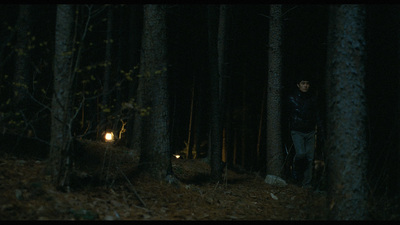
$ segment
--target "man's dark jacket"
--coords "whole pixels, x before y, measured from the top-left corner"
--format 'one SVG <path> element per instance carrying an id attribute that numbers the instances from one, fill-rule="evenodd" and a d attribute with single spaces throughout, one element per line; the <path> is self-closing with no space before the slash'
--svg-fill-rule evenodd
<path id="1" fill-rule="evenodd" d="M 315 130 L 315 126 L 317 125 L 319 133 L 323 132 L 322 124 L 318 110 L 317 100 L 316 96 L 308 92 L 302 92 L 298 90 L 295 93 L 289 96 L 289 109 L 290 117 L 289 122 L 290 130 L 299 131 L 299 132 L 308 133 Z"/>

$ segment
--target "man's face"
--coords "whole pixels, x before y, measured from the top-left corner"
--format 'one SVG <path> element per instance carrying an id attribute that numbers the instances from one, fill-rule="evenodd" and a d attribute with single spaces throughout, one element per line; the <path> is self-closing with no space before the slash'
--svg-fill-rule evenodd
<path id="1" fill-rule="evenodd" d="M 309 81 L 306 81 L 302 80 L 301 82 L 297 84 L 298 87 L 301 92 L 307 92 L 310 86 Z"/>

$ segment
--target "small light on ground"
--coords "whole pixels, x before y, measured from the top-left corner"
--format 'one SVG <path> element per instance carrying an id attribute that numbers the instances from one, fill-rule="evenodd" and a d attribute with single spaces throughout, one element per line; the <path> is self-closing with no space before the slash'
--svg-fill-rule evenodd
<path id="1" fill-rule="evenodd" d="M 105 135 L 105 140 L 106 142 L 110 142 L 114 141 L 114 134 L 111 132 L 107 132 Z"/>

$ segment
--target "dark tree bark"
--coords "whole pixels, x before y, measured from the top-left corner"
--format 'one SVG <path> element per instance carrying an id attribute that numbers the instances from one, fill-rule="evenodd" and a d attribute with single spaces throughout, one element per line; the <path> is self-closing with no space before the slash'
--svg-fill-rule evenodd
<path id="1" fill-rule="evenodd" d="M 392 170 L 394 173 L 395 178 L 393 184 L 394 184 L 392 188 L 394 189 L 393 195 L 400 196 L 400 170 L 398 165 L 396 161 L 395 163 L 392 164 Z M 400 159 L 400 133 L 398 133 L 397 137 L 399 138 L 395 144 L 394 156 L 398 159 Z M 397 100 L 396 111 L 397 115 L 400 115 L 400 92 L 397 92 Z M 397 27 L 397 37 L 398 45 L 396 46 L 400 46 L 400 27 Z M 397 116 L 396 125 L 397 130 L 400 130 L 400 118 L 398 117 Z M 395 17 L 395 21 L 400 21 L 400 14 L 398 13 L 397 13 Z M 396 81 L 399 87 L 400 83 L 400 76 L 397 76 L 397 80 Z M 398 5 L 394 10 L 396 12 L 399 12 L 400 8 Z M 398 65 L 397 70 L 398 70 L 398 74 L 400 74 L 400 64 L 396 64 Z M 400 57 L 400 47 L 399 49 L 398 47 L 397 52 L 398 57 Z"/>
<path id="2" fill-rule="evenodd" d="M 220 114 L 224 116 L 224 109 L 226 94 L 225 95 L 226 89 L 226 76 L 227 78 L 226 58 L 227 58 L 225 53 L 226 51 L 226 46 L 227 24 L 227 19 L 228 5 L 220 5 L 219 10 L 219 15 L 218 38 L 217 46 L 218 50 L 218 61 L 219 83 L 219 88 L 218 86 L 219 92 L 218 97 L 219 97 L 221 104 L 221 110 Z M 224 118 L 222 118 L 221 121 L 224 121 Z"/>
<path id="3" fill-rule="evenodd" d="M 195 107 L 194 116 L 194 132 L 193 136 L 194 136 L 192 151 L 196 151 L 196 156 L 193 157 L 196 158 L 200 155 L 201 151 L 200 146 L 202 129 L 202 121 L 204 117 L 202 111 L 202 102 L 204 98 L 205 97 L 200 95 L 201 91 L 202 83 L 196 76 L 195 79 L 195 83 L 198 85 L 195 85 L 195 102 L 194 109 Z"/>
<path id="4" fill-rule="evenodd" d="M 55 38 L 55 49 L 54 72 L 54 91 L 51 108 L 51 135 L 49 161 L 49 167 L 53 183 L 56 187 L 64 189 L 69 187 L 69 181 L 71 161 L 70 157 L 70 146 L 72 138 L 71 133 L 71 119 L 72 121 L 70 110 L 70 92 L 73 79 L 71 75 L 72 49 L 71 37 L 72 31 L 74 7 L 73 5 L 57 5 L 57 12 Z"/>
<path id="5" fill-rule="evenodd" d="M 246 73 L 243 73 L 242 80 L 242 99 L 241 122 L 240 140 L 241 148 L 241 153 L 240 160 L 241 158 L 241 163 L 240 163 L 242 167 L 245 167 L 246 155 L 247 155 L 246 148 L 247 143 L 246 134 L 248 129 L 247 128 L 247 119 L 248 107 L 246 103 L 247 101 L 247 93 L 246 89 L 247 83 Z"/>
<path id="6" fill-rule="evenodd" d="M 211 108 L 209 116 L 209 147 L 207 155 L 207 160 L 211 165 L 211 160 L 214 149 L 221 149 L 222 145 L 221 144 L 222 137 L 220 135 L 219 128 L 217 128 L 219 119 L 219 116 L 217 112 L 218 106 L 218 59 L 217 42 L 217 38 L 218 26 L 216 25 L 218 20 L 217 13 L 218 15 L 217 6 L 213 5 L 208 5 L 207 7 L 208 41 L 208 53 L 209 65 L 208 65 L 210 77 L 209 83 L 210 87 L 210 108 Z"/>
<path id="7" fill-rule="evenodd" d="M 193 116 L 194 110 L 193 112 L 194 98 L 195 94 L 194 89 L 195 84 L 194 81 L 194 77 L 193 80 L 192 86 L 191 99 L 190 116 L 189 120 L 188 135 L 188 139 L 186 147 L 186 158 L 191 159 L 193 158 L 193 155 L 192 148 L 190 148 L 191 142 L 192 130 Z"/>
<path id="8" fill-rule="evenodd" d="M 104 110 L 110 107 L 109 103 L 109 95 L 110 97 L 109 91 L 111 72 L 111 63 L 112 59 L 111 54 L 112 50 L 112 46 L 113 40 L 112 42 L 113 22 L 113 12 L 114 8 L 111 4 L 109 7 L 108 5 L 107 22 L 107 32 L 106 43 L 105 60 L 104 64 L 105 64 L 103 80 L 103 87 L 102 106 L 103 110 L 101 111 L 101 119 L 100 124 L 106 124 L 107 120 L 106 110 Z"/>
<path id="9" fill-rule="evenodd" d="M 149 173 L 153 178 L 160 180 L 166 178 L 172 167 L 171 164 L 169 124 L 169 111 L 167 79 L 167 56 L 166 15 L 166 5 L 144 5 L 144 21 L 140 75 L 138 94 L 140 97 L 140 104 L 142 115 L 138 112 L 136 117 L 141 119 L 140 133 L 141 138 L 140 149 L 140 167 L 141 171 Z"/>
<path id="10" fill-rule="evenodd" d="M 25 103 L 27 103 L 27 99 L 29 90 L 29 85 L 32 80 L 30 76 L 29 64 L 29 57 L 30 53 L 28 48 L 30 35 L 30 26 L 32 6 L 30 5 L 20 5 L 18 19 L 16 24 L 16 28 L 17 40 L 15 48 L 15 71 L 13 91 L 14 94 L 13 103 L 16 108 L 20 108 L 18 107 L 21 106 L 25 107 Z"/>
<path id="11" fill-rule="evenodd" d="M 131 71 L 133 80 L 129 82 L 129 98 L 135 98 L 135 92 L 137 88 L 138 82 L 137 76 L 139 71 L 138 67 L 140 63 L 140 55 L 141 39 L 142 27 L 140 24 L 139 18 L 142 16 L 143 7 L 139 5 L 129 5 L 129 28 L 128 34 L 130 38 L 129 38 L 128 42 L 129 44 L 128 67 Z"/>
<path id="12" fill-rule="evenodd" d="M 394 166 L 396 179 L 395 186 L 396 193 L 394 193 L 398 196 L 400 196 L 400 170 L 397 164 Z M 396 144 L 397 158 L 400 159 L 400 133 L 398 133 L 398 139 Z M 400 92 L 397 92 L 397 115 L 400 115 Z M 398 46 L 400 46 L 400 27 L 398 27 L 398 37 L 397 35 L 398 42 Z M 397 130 L 400 130 L 400 119 L 398 116 L 397 119 Z M 398 76 L 397 79 L 398 86 L 400 86 L 400 76 Z M 400 57 L 400 47 L 398 50 L 398 57 Z M 398 72 L 400 75 L 400 65 L 398 64 L 399 65 Z M 400 21 L 400 18 L 398 18 L 399 19 Z"/>
<path id="13" fill-rule="evenodd" d="M 210 161 L 211 171 L 211 180 L 217 182 L 222 180 L 222 166 L 221 162 L 222 158 L 222 118 L 223 90 L 223 78 L 222 71 L 224 56 L 223 54 L 224 50 L 225 23 L 226 11 L 226 6 L 222 5 L 220 7 L 220 15 L 218 20 L 218 8 L 214 5 L 210 5 L 208 8 L 209 41 L 209 53 L 211 81 L 211 113 L 210 117 L 211 153 Z M 220 21 L 217 27 L 216 25 L 216 21 Z"/>
<path id="14" fill-rule="evenodd" d="M 270 13 L 271 17 L 270 20 L 269 43 L 269 54 L 268 58 L 269 64 L 268 79 L 266 116 L 267 120 L 267 174 L 282 177 L 283 159 L 281 126 L 281 77 L 282 71 L 281 67 L 282 61 L 281 53 L 282 23 L 282 5 L 270 5 Z"/>
<path id="15" fill-rule="evenodd" d="M 144 29 L 152 29 L 149 18 L 146 18 L 149 16 L 146 11 L 148 8 L 145 10 L 144 8 L 143 23 L 144 25 L 143 30 L 141 48 L 142 53 L 140 59 L 140 71 L 138 75 L 138 83 L 136 91 L 136 106 L 135 110 L 136 110 L 134 118 L 133 129 L 133 134 L 131 145 L 132 149 L 135 151 L 141 152 L 142 144 L 142 139 L 143 133 L 145 128 L 143 126 L 144 120 L 148 120 L 147 115 L 147 111 L 146 111 L 149 106 L 149 100 L 146 94 L 147 92 L 149 80 L 149 76 L 145 76 L 146 70 L 145 65 L 146 61 L 145 56 L 150 55 L 150 53 L 145 52 L 144 48 L 150 44 L 148 40 L 145 43 L 145 37 L 150 36 L 152 32 Z M 129 85 L 132 91 L 132 84 Z M 130 92 L 130 97 L 133 96 Z"/>
<path id="16" fill-rule="evenodd" d="M 138 20 L 140 15 L 139 11 L 143 10 L 142 6 L 136 5 L 129 5 L 129 38 L 128 42 L 129 46 L 128 67 L 131 71 L 132 80 L 129 81 L 128 86 L 129 91 L 128 96 L 128 102 L 135 98 L 136 104 L 140 97 L 135 95 L 139 92 L 138 87 L 139 89 L 138 67 L 140 63 L 141 30 L 142 29 L 139 25 Z M 136 137 L 136 131 L 140 125 L 135 123 L 141 120 L 135 116 L 130 120 L 128 120 L 127 127 L 127 137 Z M 138 149 L 137 145 L 139 142 L 133 138 L 129 138 L 127 145 L 134 149 Z"/>
<path id="17" fill-rule="evenodd" d="M 226 55 L 227 47 L 226 48 L 227 42 L 227 32 L 228 28 L 227 19 L 227 14 L 229 9 L 229 5 L 220 5 L 219 12 L 219 16 L 218 39 L 218 60 L 219 82 L 219 90 L 220 112 L 220 117 L 222 142 L 220 158 L 223 162 L 226 162 L 226 127 L 224 126 L 225 122 L 226 95 L 227 71 L 227 59 Z M 220 166 L 217 170 L 221 171 L 223 170 Z"/>
<path id="18" fill-rule="evenodd" d="M 390 183 L 393 184 L 391 188 L 393 190 L 392 193 L 392 194 L 396 196 L 400 196 L 400 171 L 399 167 L 397 163 L 393 163 L 392 166 L 392 170 L 394 177 L 394 182 Z M 395 159 L 400 159 L 400 135 L 396 136 L 399 138 L 395 144 L 395 148 L 397 148 L 392 152 L 394 152 L 393 156 L 398 158 Z M 398 92 L 397 107 L 396 106 L 397 115 L 399 115 L 400 113 L 400 96 Z M 398 131 L 400 128 L 400 122 L 399 118 L 397 118 L 396 125 Z M 400 78 L 399 76 L 397 82 L 399 86 L 400 84 Z"/>
<path id="19" fill-rule="evenodd" d="M 232 15 L 233 7 L 230 5 L 226 5 L 225 14 L 225 34 L 223 39 L 225 44 L 223 49 L 224 59 L 222 62 L 222 66 L 221 73 L 223 77 L 223 81 L 222 86 L 223 90 L 222 94 L 223 104 L 222 110 L 224 131 L 223 132 L 223 144 L 222 161 L 227 164 L 231 164 L 233 156 L 232 152 L 234 142 L 233 137 L 234 130 L 232 115 L 233 114 L 232 103 L 237 100 L 231 98 L 233 91 L 231 87 L 232 85 L 232 79 L 230 70 L 231 66 L 231 61 L 230 56 L 233 51 L 231 47 L 230 43 L 232 42 L 228 41 L 233 39 L 232 34 L 232 26 L 233 22 L 232 19 Z"/>
<path id="20" fill-rule="evenodd" d="M 332 27 L 334 30 L 330 33 L 331 37 L 327 38 L 330 42 L 328 60 L 328 72 L 327 82 L 330 91 L 327 108 L 329 124 L 328 135 L 328 171 L 330 188 L 329 195 L 330 218 L 337 220 L 363 220 L 368 219 L 366 177 L 367 164 L 366 119 L 366 102 L 364 90 L 364 84 L 365 72 L 364 65 L 365 43 L 364 31 L 365 29 L 365 10 L 364 6 L 358 5 L 334 5 L 332 10 L 333 16 L 331 20 L 334 23 Z"/>

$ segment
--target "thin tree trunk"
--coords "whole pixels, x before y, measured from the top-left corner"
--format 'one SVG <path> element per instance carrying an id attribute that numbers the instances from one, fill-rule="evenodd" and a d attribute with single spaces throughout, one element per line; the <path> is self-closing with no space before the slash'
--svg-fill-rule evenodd
<path id="1" fill-rule="evenodd" d="M 226 89 L 226 76 L 227 78 L 226 69 L 226 46 L 227 20 L 227 16 L 228 6 L 226 5 L 220 5 L 219 15 L 218 38 L 217 48 L 218 50 L 218 61 L 219 83 L 219 100 L 221 104 L 220 111 L 221 117 L 222 115 L 221 121 L 224 121 L 223 114 L 224 116 L 224 109 L 226 94 L 225 95 Z"/>
<path id="2" fill-rule="evenodd" d="M 219 19 L 218 19 L 216 10 L 214 5 L 211 5 L 209 10 L 215 10 L 210 13 L 209 24 L 211 29 L 215 21 L 219 21 L 217 31 L 214 29 L 210 31 L 211 35 L 209 39 L 210 43 L 210 51 L 217 55 L 210 55 L 211 58 L 216 57 L 210 64 L 214 69 L 211 74 L 212 78 L 211 82 L 212 98 L 211 131 L 212 144 L 211 159 L 211 179 L 214 181 L 222 181 L 222 163 L 221 165 L 222 155 L 223 115 L 223 108 L 225 92 L 225 76 L 226 78 L 225 69 L 225 49 L 226 17 L 226 5 L 220 5 L 219 10 Z M 216 65 L 212 65 L 211 63 L 216 63 Z M 216 33 L 218 37 L 214 37 Z M 216 47 L 214 43 L 214 42 L 216 42 Z"/>
<path id="3" fill-rule="evenodd" d="M 26 101 L 29 90 L 29 86 L 31 81 L 29 69 L 28 70 L 29 61 L 28 61 L 30 53 L 28 47 L 30 35 L 30 30 L 31 12 L 32 5 L 19 5 L 19 11 L 18 18 L 16 26 L 17 32 L 17 40 L 15 48 L 15 70 L 13 91 L 14 95 L 13 103 L 16 108 L 20 106 L 26 107 L 25 103 L 27 103 Z"/>
<path id="4" fill-rule="evenodd" d="M 235 128 L 234 134 L 234 138 L 233 151 L 233 165 L 236 165 L 237 163 L 237 138 L 238 140 L 237 136 L 237 132 Z"/>
<path id="5" fill-rule="evenodd" d="M 282 145 L 281 122 L 281 76 L 282 71 L 281 67 L 282 61 L 281 53 L 282 23 L 282 5 L 270 5 L 270 12 L 271 16 L 270 21 L 269 44 L 269 57 L 268 55 L 269 62 L 268 81 L 267 104 L 267 145 L 267 174 L 282 177 L 283 159 Z"/>
<path id="6" fill-rule="evenodd" d="M 190 116 L 189 121 L 188 134 L 188 138 L 186 148 L 186 158 L 192 158 L 192 149 L 190 147 L 191 143 L 192 127 L 193 110 L 194 98 L 194 78 L 193 81 L 192 88 L 191 99 Z"/>
<path id="7" fill-rule="evenodd" d="M 247 74 L 243 73 L 242 93 L 242 108 L 241 127 L 241 138 L 240 136 L 241 143 L 241 166 L 244 167 L 245 167 L 246 152 L 246 136 L 247 126 L 246 115 L 247 111 L 246 100 L 246 93 L 247 95 L 246 88 L 246 75 Z"/>
<path id="8" fill-rule="evenodd" d="M 208 5 L 208 24 L 209 38 L 208 36 L 209 44 L 209 59 L 210 75 L 211 79 L 210 83 L 211 91 L 211 101 L 210 128 L 210 153 L 211 179 L 214 181 L 218 181 L 222 180 L 222 176 L 220 163 L 221 161 L 222 139 L 222 131 L 220 110 L 219 85 L 220 80 L 219 77 L 220 75 L 218 69 L 218 49 L 217 40 L 218 26 L 215 24 L 218 20 L 218 13 L 216 5 Z"/>
<path id="9" fill-rule="evenodd" d="M 143 10 L 141 5 L 129 5 L 129 39 L 128 41 L 129 45 L 128 61 L 128 65 L 131 70 L 131 74 L 132 80 L 128 84 L 129 93 L 128 94 L 128 102 L 135 98 L 135 102 L 139 104 L 139 99 L 141 97 L 136 94 L 139 93 L 139 86 L 140 84 L 138 76 L 138 67 L 140 59 L 140 52 L 141 38 L 140 34 L 142 29 L 137 21 L 139 17 L 139 10 Z M 140 142 L 134 138 L 140 138 L 140 136 L 137 136 L 136 133 L 141 125 L 136 123 L 136 122 L 140 123 L 140 118 L 137 117 L 135 112 L 135 116 L 130 120 L 128 120 L 127 127 L 127 136 L 133 138 L 129 138 L 127 145 L 131 148 L 136 150 L 139 148 L 137 144 Z"/>
<path id="10" fill-rule="evenodd" d="M 129 84 L 129 98 L 134 98 L 137 87 L 138 80 L 136 78 L 138 74 L 139 70 L 137 68 L 140 62 L 140 48 L 142 40 L 140 35 L 141 31 L 141 27 L 137 21 L 140 15 L 140 10 L 143 10 L 141 5 L 129 5 L 130 9 L 129 22 L 129 50 L 128 63 L 129 67 L 132 71 L 132 76 L 133 80 Z"/>
<path id="11" fill-rule="evenodd" d="M 200 155 L 201 151 L 200 147 L 201 139 L 203 113 L 201 112 L 202 106 L 202 102 L 203 98 L 201 95 L 201 91 L 202 83 L 199 79 L 195 79 L 197 80 L 197 84 L 195 88 L 195 92 L 197 93 L 195 100 L 194 111 L 194 137 L 192 150 L 196 151 L 196 156 L 193 158 L 197 158 Z"/>
<path id="12" fill-rule="evenodd" d="M 396 183 L 395 190 L 397 190 L 397 193 L 394 193 L 398 196 L 400 196 L 400 168 L 399 170 L 396 163 L 396 166 L 394 166 L 395 170 L 396 179 Z M 400 133 L 398 134 L 397 149 L 397 158 L 400 159 Z M 397 108 L 398 115 L 400 115 L 400 93 L 398 93 Z M 397 127 L 399 131 L 400 129 L 400 118 L 397 117 Z M 400 88 L 400 76 L 398 76 L 398 81 L 397 81 Z"/>
<path id="13" fill-rule="evenodd" d="M 259 161 L 260 157 L 260 150 L 262 129 L 264 113 L 264 107 L 266 96 L 266 85 L 265 85 L 263 90 L 263 94 L 261 102 L 260 118 L 259 123 L 259 129 L 258 134 L 257 147 L 256 151 L 257 161 Z"/>
<path id="14" fill-rule="evenodd" d="M 60 189 L 69 188 L 69 181 L 71 161 L 70 154 L 70 147 L 72 139 L 71 130 L 70 95 L 71 86 L 73 81 L 71 74 L 71 65 L 72 59 L 71 54 L 66 54 L 72 52 L 71 34 L 72 32 L 74 5 L 58 5 L 57 9 L 55 47 L 54 74 L 54 95 L 53 93 L 51 112 L 51 135 L 49 161 L 49 167 L 53 184 Z"/>
<path id="15" fill-rule="evenodd" d="M 395 178 L 394 187 L 394 193 L 396 196 L 400 196 L 400 169 L 398 169 L 397 163 L 394 163 L 392 168 L 393 168 Z M 395 150 L 395 157 L 397 156 L 398 159 L 400 159 L 400 131 L 397 136 L 399 138 L 395 144 L 396 149 Z M 400 92 L 397 92 L 397 105 L 396 109 L 397 115 L 400 115 Z M 400 28 L 398 25 L 397 30 L 397 36 L 398 46 L 400 46 Z M 396 126 L 397 130 L 400 130 L 400 119 L 398 116 L 396 119 Z M 396 18 L 395 16 L 395 21 L 399 21 L 400 19 L 400 14 L 397 14 Z M 397 81 L 399 88 L 400 86 L 400 76 L 397 76 Z M 398 59 L 400 59 L 400 48 L 398 48 L 397 51 Z M 398 73 L 400 74 L 400 64 L 397 64 Z M 399 5 L 394 9 L 398 12 L 400 9 Z"/>
<path id="16" fill-rule="evenodd" d="M 112 42 L 113 15 L 113 7 L 111 4 L 108 9 L 107 20 L 107 34 L 106 41 L 105 64 L 103 82 L 103 87 L 102 106 L 103 110 L 101 112 L 101 119 L 100 124 L 106 124 L 106 119 L 107 115 L 106 114 L 107 110 L 105 109 L 109 109 L 109 87 L 111 72 L 111 63 L 112 59 L 111 54 L 113 40 Z"/>
<path id="17" fill-rule="evenodd" d="M 117 13 L 118 15 L 118 25 L 117 30 L 118 28 L 117 37 L 117 43 L 118 45 L 117 54 L 116 58 L 120 60 L 117 61 L 116 70 L 117 71 L 116 77 L 118 81 L 123 79 L 123 78 L 122 74 L 118 71 L 121 71 L 123 67 L 124 63 L 123 58 L 123 53 L 125 48 L 124 44 L 125 42 L 123 37 L 122 37 L 124 26 L 124 20 L 125 16 L 123 8 L 119 8 Z M 123 96 L 121 92 L 121 86 L 118 86 L 117 89 L 115 97 L 117 102 L 122 102 L 127 100 L 122 98 L 124 97 Z"/>
<path id="18" fill-rule="evenodd" d="M 220 114 L 221 118 L 220 118 L 222 137 L 222 146 L 220 158 L 223 162 L 226 162 L 226 127 L 224 126 L 225 116 L 226 100 L 226 96 L 227 70 L 227 59 L 226 61 L 227 42 L 226 40 L 228 27 L 227 18 L 228 11 L 230 6 L 223 4 L 225 5 L 220 5 L 219 16 L 218 40 L 218 58 L 219 84 L 219 92 L 220 110 Z M 221 170 L 222 172 L 222 168 L 217 168 Z"/>

